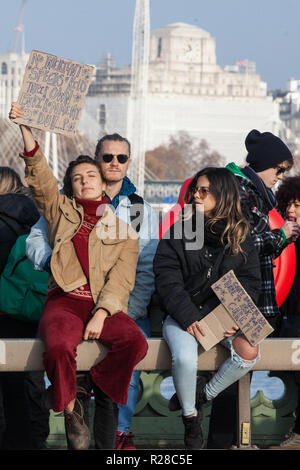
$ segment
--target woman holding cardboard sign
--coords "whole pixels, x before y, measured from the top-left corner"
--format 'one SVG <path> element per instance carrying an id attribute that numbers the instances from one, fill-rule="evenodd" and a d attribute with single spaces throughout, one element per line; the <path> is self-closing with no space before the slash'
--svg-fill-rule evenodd
<path id="1" fill-rule="evenodd" d="M 202 405 L 215 397 L 223 390 L 249 372 L 259 359 L 259 348 L 250 344 L 235 324 L 225 332 L 221 344 L 231 351 L 231 357 L 225 361 L 217 372 L 207 384 L 200 382 L 205 380 L 201 376 L 197 385 L 198 344 L 206 333 L 198 322 L 220 304 L 211 288 L 212 284 L 229 271 L 233 270 L 237 278 L 254 302 L 258 299 L 261 277 L 258 255 L 248 232 L 248 225 L 241 211 L 238 184 L 228 170 L 221 168 L 207 168 L 198 172 L 189 185 L 185 199 L 186 205 L 183 210 L 181 219 L 172 226 L 159 243 L 154 263 L 157 290 L 167 315 L 163 325 L 163 333 L 172 353 L 172 371 L 176 393 L 170 400 L 169 408 L 173 411 L 182 408 L 182 417 L 185 428 L 185 446 L 190 449 L 203 448 L 204 444 L 201 429 Z"/>
<path id="2" fill-rule="evenodd" d="M 96 162 L 90 157 L 80 156 L 69 164 L 64 180 L 64 194 L 60 194 L 56 180 L 29 128 L 20 125 L 25 147 L 23 156 L 27 172 L 26 178 L 36 203 L 49 225 L 49 239 L 53 249 L 50 266 L 52 285 L 49 290 L 39 327 L 39 334 L 45 345 L 44 362 L 47 375 L 52 385 L 47 402 L 54 411 L 64 411 L 66 431 L 70 447 L 76 450 L 87 449 L 90 441 L 89 428 L 84 424 L 82 404 L 76 396 L 76 349 L 81 340 L 98 339 L 109 349 L 106 358 L 92 367 L 90 373 L 93 380 L 98 386 L 112 413 L 104 418 L 102 429 L 103 434 L 113 433 L 115 437 L 117 421 L 117 403 L 126 404 L 128 389 L 134 366 L 145 356 L 148 346 L 143 334 L 126 312 L 129 293 L 133 289 L 138 255 L 138 241 L 136 231 L 116 217 L 107 204 L 101 174 Z M 21 116 L 20 107 L 14 102 L 10 114 L 12 120 Z"/>

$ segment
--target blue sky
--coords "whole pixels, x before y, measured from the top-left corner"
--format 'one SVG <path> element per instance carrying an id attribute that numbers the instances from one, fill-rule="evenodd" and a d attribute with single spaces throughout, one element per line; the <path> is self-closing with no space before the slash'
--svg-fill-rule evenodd
<path id="1" fill-rule="evenodd" d="M 151 30 L 175 22 L 184 22 L 196 25 L 209 32 L 216 40 L 217 61 L 219 65 L 234 64 L 237 60 L 248 59 L 256 62 L 258 72 L 267 83 L 269 88 L 285 88 L 287 80 L 291 77 L 300 79 L 300 0 L 150 0 L 151 8 Z M 25 37 L 26 52 L 36 49 L 82 62 L 96 64 L 101 56 L 109 52 L 115 57 L 118 65 L 124 65 L 131 62 L 131 50 L 132 28 L 135 4 L 135 0 L 26 0 L 24 11 Z M 17 26 L 21 0 L 0 0 L 0 52 L 6 52 L 13 49 L 15 34 L 13 28 Z"/>

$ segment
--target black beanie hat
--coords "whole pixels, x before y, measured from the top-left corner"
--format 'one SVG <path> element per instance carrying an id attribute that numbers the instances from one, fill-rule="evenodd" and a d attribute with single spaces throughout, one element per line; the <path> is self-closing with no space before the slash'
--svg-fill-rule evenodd
<path id="1" fill-rule="evenodd" d="M 261 132 L 255 129 L 250 131 L 245 140 L 245 145 L 248 152 L 246 160 L 254 171 L 259 172 L 275 167 L 283 161 L 293 159 L 291 152 L 281 139 L 270 132 Z"/>

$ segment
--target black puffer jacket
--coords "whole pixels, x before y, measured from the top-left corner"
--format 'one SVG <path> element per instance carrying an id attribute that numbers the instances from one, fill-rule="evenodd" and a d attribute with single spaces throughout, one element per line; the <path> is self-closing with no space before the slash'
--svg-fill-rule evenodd
<path id="1" fill-rule="evenodd" d="M 173 235 L 178 231 L 178 224 L 182 224 L 182 221 L 178 221 L 170 229 L 159 243 L 154 260 L 154 270 L 156 282 L 156 289 L 165 312 L 175 319 L 185 331 L 193 322 L 201 319 L 220 303 L 213 291 L 207 284 L 207 273 L 212 272 L 214 265 L 218 264 L 216 280 L 232 269 L 238 279 L 252 299 L 257 302 L 260 292 L 261 279 L 259 257 L 250 235 L 242 245 L 246 258 L 241 254 L 234 256 L 226 252 L 223 256 L 219 256 L 224 250 L 223 246 L 211 244 L 209 240 L 205 242 L 203 248 L 196 250 L 187 250 L 186 245 L 192 240 L 186 240 L 184 234 L 179 240 Z M 202 291 L 201 309 L 193 302 L 192 295 L 199 286 L 206 286 Z"/>
<path id="2" fill-rule="evenodd" d="M 33 201 L 28 196 L 21 194 L 6 194 L 4 195 L 0 195 L 0 275 L 3 270 L 7 261 L 10 251 L 16 240 L 19 236 L 30 232 L 31 227 L 36 223 L 40 215 Z"/>

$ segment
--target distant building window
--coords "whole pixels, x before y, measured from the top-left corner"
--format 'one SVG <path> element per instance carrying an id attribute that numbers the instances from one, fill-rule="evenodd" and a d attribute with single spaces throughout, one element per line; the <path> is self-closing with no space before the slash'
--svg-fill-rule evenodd
<path id="1" fill-rule="evenodd" d="M 157 58 L 160 58 L 161 57 L 162 45 L 162 38 L 159 38 L 158 41 L 157 54 Z"/>
<path id="2" fill-rule="evenodd" d="M 101 104 L 98 111 L 99 113 L 99 121 L 100 125 L 105 126 L 106 122 L 106 106 L 105 104 Z"/>
<path id="3" fill-rule="evenodd" d="M 8 73 L 7 64 L 4 62 L 2 62 L 1 69 L 1 73 L 4 75 Z"/>

